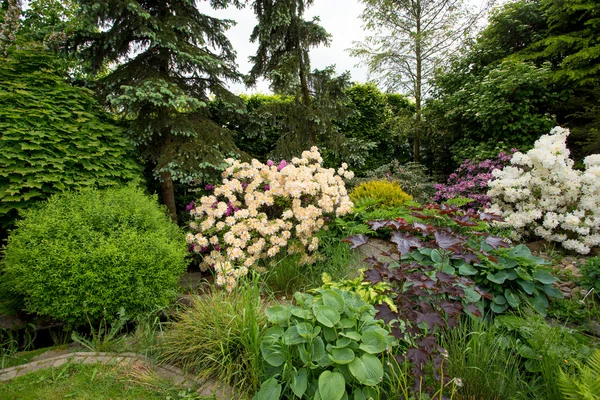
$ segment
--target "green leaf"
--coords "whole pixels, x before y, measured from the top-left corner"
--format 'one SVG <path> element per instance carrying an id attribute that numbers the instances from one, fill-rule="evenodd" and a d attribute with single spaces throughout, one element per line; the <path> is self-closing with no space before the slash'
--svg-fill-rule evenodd
<path id="1" fill-rule="evenodd" d="M 294 374 L 290 383 L 290 387 L 295 395 L 299 398 L 303 398 L 302 397 L 306 391 L 308 384 L 307 372 L 306 368 L 302 368 Z"/>
<path id="2" fill-rule="evenodd" d="M 297 326 L 290 326 L 285 332 L 282 338 L 282 341 L 284 345 L 289 346 L 307 342 L 307 339 L 299 335 Z"/>
<path id="3" fill-rule="evenodd" d="M 499 284 L 503 284 L 506 279 L 508 278 L 508 274 L 506 271 L 502 270 L 494 274 L 491 274 L 491 273 L 487 275 L 487 279 L 492 282 Z"/>
<path id="4" fill-rule="evenodd" d="M 500 313 L 504 312 L 507 308 L 507 306 L 506 304 L 502 305 L 497 304 L 492 302 L 490 305 L 490 309 L 494 312 L 496 313 Z"/>
<path id="5" fill-rule="evenodd" d="M 522 280 L 524 279 L 517 279 L 516 281 L 523 289 L 526 293 L 530 295 L 533 294 L 534 290 L 534 286 L 533 282 Z"/>
<path id="6" fill-rule="evenodd" d="M 323 304 L 334 309 L 335 310 L 340 313 L 343 311 L 345 303 L 341 295 L 335 291 L 331 289 L 322 292 L 322 298 Z"/>
<path id="7" fill-rule="evenodd" d="M 279 400 L 282 392 L 282 387 L 275 378 L 269 378 L 261 384 L 260 390 L 254 395 L 253 400 Z"/>
<path id="8" fill-rule="evenodd" d="M 481 298 L 480 294 L 474 290 L 470 288 L 463 288 L 464 292 L 465 298 L 469 303 L 474 303 L 478 302 Z"/>
<path id="9" fill-rule="evenodd" d="M 299 318 L 308 320 L 312 320 L 313 318 L 313 313 L 309 310 L 296 306 L 292 306 L 290 310 L 291 314 Z"/>
<path id="10" fill-rule="evenodd" d="M 360 358 L 356 357 L 348 366 L 351 373 L 361 384 L 368 386 L 377 386 L 383 378 L 383 366 L 381 361 L 376 356 L 369 354 L 363 354 Z"/>
<path id="11" fill-rule="evenodd" d="M 474 267 L 469 264 L 465 263 L 459 267 L 459 274 L 462 275 L 470 276 L 471 275 L 476 275 L 478 272 Z"/>
<path id="12" fill-rule="evenodd" d="M 286 360 L 285 356 L 284 351 L 280 344 L 276 343 L 270 343 L 263 341 L 261 344 L 261 351 L 263 359 L 271 366 L 278 367 L 282 365 Z"/>
<path id="13" fill-rule="evenodd" d="M 540 269 L 539 269 L 535 271 L 533 275 L 534 279 L 542 283 L 543 284 L 551 284 L 558 280 L 557 279 L 557 278 L 552 275 L 547 271 Z"/>
<path id="14" fill-rule="evenodd" d="M 361 338 L 362 342 L 359 347 L 359 348 L 367 353 L 372 354 L 377 354 L 381 353 L 386 350 L 387 346 L 387 341 L 385 337 L 380 332 L 374 331 L 368 331 L 363 334 Z"/>
<path id="15" fill-rule="evenodd" d="M 340 332 L 339 335 L 343 337 L 346 337 L 357 342 L 361 340 L 361 336 L 358 332 L 352 331 L 348 331 L 350 332 Z"/>
<path id="16" fill-rule="evenodd" d="M 328 306 L 322 305 L 314 307 L 314 311 L 317 319 L 320 323 L 327 327 L 331 328 L 339 322 L 341 318 L 340 314 L 334 309 Z"/>
<path id="17" fill-rule="evenodd" d="M 329 357 L 332 361 L 338 364 L 347 364 L 354 360 L 355 354 L 350 348 L 346 347 L 339 349 L 332 349 L 331 353 Z"/>
<path id="18" fill-rule="evenodd" d="M 275 325 L 279 325 L 286 326 L 292 314 L 289 306 L 272 306 L 265 311 L 268 321 Z"/>
<path id="19" fill-rule="evenodd" d="M 533 297 L 529 297 L 528 299 L 530 303 L 534 308 L 537 312 L 544 316 L 546 315 L 546 313 L 548 306 L 548 300 L 545 294 L 541 293 L 536 293 Z"/>
<path id="20" fill-rule="evenodd" d="M 443 260 L 442 256 L 439 251 L 440 250 L 435 249 L 431 251 L 431 257 L 432 261 L 436 264 L 441 264 Z"/>
<path id="21" fill-rule="evenodd" d="M 519 297 L 508 288 L 504 290 L 504 296 L 509 305 L 513 308 L 517 308 L 520 303 L 520 301 Z"/>
<path id="22" fill-rule="evenodd" d="M 337 372 L 325 371 L 321 373 L 318 379 L 318 387 L 320 396 L 322 400 L 340 400 L 346 392 L 345 389 L 345 380 L 342 374 Z"/>

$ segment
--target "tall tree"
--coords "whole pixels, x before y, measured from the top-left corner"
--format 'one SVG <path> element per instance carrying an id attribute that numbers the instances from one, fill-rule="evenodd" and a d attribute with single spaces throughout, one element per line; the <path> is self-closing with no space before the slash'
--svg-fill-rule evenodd
<path id="1" fill-rule="evenodd" d="M 310 21 L 304 19 L 305 8 L 313 4 L 313 0 L 254 0 L 253 6 L 258 22 L 251 35 L 250 42 L 258 42 L 258 48 L 255 56 L 249 57 L 253 65 L 247 84 L 253 85 L 259 77 L 263 77 L 269 80 L 274 91 L 280 93 L 291 93 L 299 86 L 301 98 L 301 103 L 307 111 L 311 109 L 311 96 L 309 86 L 310 64 L 309 49 L 322 45 L 330 45 L 330 36 L 320 24 L 317 16 Z M 317 145 L 317 127 L 310 122 L 306 140 L 309 145 Z"/>
<path id="2" fill-rule="evenodd" d="M 357 43 L 351 51 L 352 55 L 362 58 L 377 81 L 390 91 L 402 91 L 415 98 L 415 112 L 413 142 L 413 156 L 415 163 L 420 161 L 422 105 L 430 90 L 429 82 L 435 70 L 470 32 L 483 12 L 483 8 L 477 12 L 472 12 L 466 5 L 464 0 L 360 0 L 366 6 L 360 18 L 365 22 L 366 29 L 375 33 L 363 42 Z M 494 0 L 486 0 L 486 5 Z"/>
<path id="3" fill-rule="evenodd" d="M 229 137 L 211 118 L 207 105 L 210 95 L 235 103 L 236 99 L 226 88 L 225 81 L 240 79 L 235 64 L 235 54 L 225 32 L 234 22 L 211 17 L 197 10 L 194 0 L 80 0 L 81 16 L 89 21 L 88 28 L 79 31 L 74 40 L 83 58 L 91 60 L 92 72 L 97 73 L 97 91 L 108 105 L 128 122 L 128 132 L 144 158 L 155 164 L 154 175 L 160 180 L 163 200 L 170 212 L 172 219 L 177 220 L 173 186 L 173 180 L 184 181 L 200 177 L 222 164 L 224 159 L 237 149 Z M 239 0 L 209 0 L 213 8 L 224 8 L 231 4 L 240 6 Z M 116 65 L 108 71 L 98 75 L 107 65 Z"/>

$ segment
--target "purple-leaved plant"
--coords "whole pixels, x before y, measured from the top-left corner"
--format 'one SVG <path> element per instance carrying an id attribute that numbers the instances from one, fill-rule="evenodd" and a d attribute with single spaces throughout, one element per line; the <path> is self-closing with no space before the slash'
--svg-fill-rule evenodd
<path id="1" fill-rule="evenodd" d="M 437 191 L 434 197 L 435 202 L 440 202 L 459 197 L 463 197 L 475 200 L 467 205 L 470 210 L 486 208 L 490 203 L 490 198 L 487 196 L 488 184 L 494 178 L 491 172 L 495 169 L 502 169 L 509 164 L 513 154 L 518 149 L 512 149 L 511 153 L 503 152 L 499 152 L 497 159 L 488 159 L 481 161 L 466 159 L 458 168 L 455 172 L 450 175 L 446 184 L 435 184 L 434 186 Z"/>

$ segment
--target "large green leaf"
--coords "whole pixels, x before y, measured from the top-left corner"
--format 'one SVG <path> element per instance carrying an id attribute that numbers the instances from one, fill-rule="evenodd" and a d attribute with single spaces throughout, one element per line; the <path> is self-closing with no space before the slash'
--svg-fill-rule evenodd
<path id="1" fill-rule="evenodd" d="M 269 378 L 261 384 L 260 390 L 254 395 L 253 400 L 279 400 L 281 395 L 282 389 L 281 384 L 274 378 Z"/>
<path id="2" fill-rule="evenodd" d="M 517 308 L 520 303 L 520 301 L 519 297 L 508 288 L 504 290 L 504 296 L 509 305 L 513 308 Z"/>
<path id="3" fill-rule="evenodd" d="M 476 275 L 478 271 L 472 266 L 470 264 L 464 263 L 460 265 L 459 270 L 460 275 L 464 275 L 468 276 L 472 275 Z"/>
<path id="4" fill-rule="evenodd" d="M 314 309 L 315 314 L 318 321 L 325 326 L 331 328 L 337 324 L 340 321 L 341 317 L 339 312 L 328 306 L 323 305 L 319 306 L 315 306 Z"/>
<path id="5" fill-rule="evenodd" d="M 322 298 L 323 304 L 335 310 L 341 314 L 344 308 L 345 302 L 342 296 L 337 292 L 331 289 L 329 289 L 322 292 Z"/>
<path id="6" fill-rule="evenodd" d="M 308 384 L 307 372 L 306 368 L 302 368 L 293 374 L 290 384 L 290 387 L 295 395 L 299 398 L 303 398 L 302 397 L 306 391 Z"/>
<path id="7" fill-rule="evenodd" d="M 359 347 L 359 348 L 367 353 L 372 354 L 377 354 L 381 353 L 386 350 L 387 346 L 387 342 L 386 337 L 379 332 L 375 331 L 368 331 L 363 334 L 361 338 L 362 342 Z"/>
<path id="8" fill-rule="evenodd" d="M 270 365 L 277 367 L 283 365 L 286 360 L 285 354 L 284 350 L 279 343 L 270 343 L 263 341 L 261 344 L 261 353 L 264 360 Z"/>
<path id="9" fill-rule="evenodd" d="M 542 283 L 543 284 L 551 284 L 558 280 L 557 279 L 557 278 L 552 275 L 547 271 L 540 269 L 539 269 L 535 271 L 533 275 L 534 279 Z"/>
<path id="10" fill-rule="evenodd" d="M 355 354 L 353 350 L 347 347 L 337 349 L 332 349 L 329 357 L 334 363 L 339 364 L 348 364 L 355 359 Z"/>
<path id="11" fill-rule="evenodd" d="M 489 273 L 488 275 L 487 273 L 487 279 L 492 282 L 499 284 L 503 284 L 506 279 L 507 279 L 509 275 L 506 271 L 502 270 L 501 270 L 493 274 Z"/>
<path id="12" fill-rule="evenodd" d="M 361 384 L 368 386 L 375 386 L 379 384 L 383 378 L 383 366 L 381 361 L 375 356 L 371 354 L 363 354 L 360 358 L 356 357 L 348 366 L 351 373 Z"/>
<path id="13" fill-rule="evenodd" d="M 265 313 L 269 322 L 275 325 L 281 325 L 286 326 L 292 314 L 289 306 L 281 306 L 273 306 L 268 308 Z"/>
<path id="14" fill-rule="evenodd" d="M 282 337 L 282 341 L 285 345 L 289 346 L 307 342 L 307 339 L 306 339 L 300 335 L 299 335 L 297 326 L 293 325 L 295 326 L 291 326 L 287 329 Z"/>
<path id="15" fill-rule="evenodd" d="M 533 282 L 528 281 L 521 279 L 517 279 L 516 281 L 523 289 L 526 293 L 530 295 L 533 294 L 534 290 L 534 286 Z"/>
<path id="16" fill-rule="evenodd" d="M 342 374 L 338 373 L 339 372 L 323 371 L 319 377 L 318 382 L 318 387 L 320 396 L 322 400 L 339 400 L 343 397 L 346 392 L 345 387 L 345 380 Z"/>

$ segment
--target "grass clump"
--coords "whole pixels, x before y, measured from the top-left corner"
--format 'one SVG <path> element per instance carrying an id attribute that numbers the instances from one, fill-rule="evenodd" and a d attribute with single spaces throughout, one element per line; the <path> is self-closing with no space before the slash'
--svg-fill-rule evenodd
<path id="1" fill-rule="evenodd" d="M 367 198 L 372 199 L 378 202 L 379 206 L 384 207 L 399 207 L 407 203 L 412 201 L 412 197 L 403 191 L 402 187 L 397 183 L 384 180 L 375 180 L 373 181 L 365 182 L 353 189 L 349 196 L 354 203 L 358 202 Z"/>
<path id="2" fill-rule="evenodd" d="M 194 298 L 192 305 L 177 316 L 177 321 L 167 327 L 158 348 L 158 359 L 162 362 L 179 365 L 185 369 L 198 374 L 200 378 L 212 377 L 231 385 L 241 392 L 254 392 L 260 384 L 261 363 L 260 338 L 266 322 L 263 312 L 263 307 L 257 284 L 245 283 L 230 293 L 217 290 Z"/>

